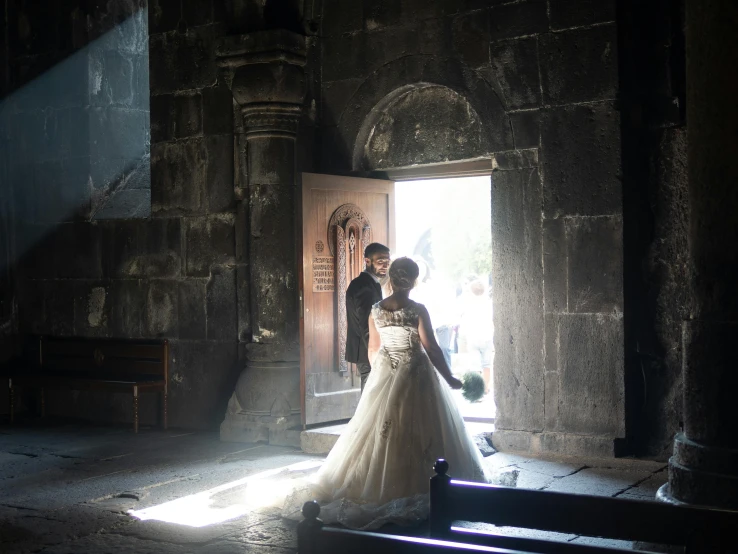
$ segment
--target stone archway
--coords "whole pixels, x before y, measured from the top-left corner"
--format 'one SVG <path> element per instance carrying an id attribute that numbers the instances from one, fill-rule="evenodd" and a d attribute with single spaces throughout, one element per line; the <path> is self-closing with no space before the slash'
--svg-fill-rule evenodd
<path id="1" fill-rule="evenodd" d="M 458 110 L 463 119 L 473 119 L 479 134 L 478 138 L 457 145 L 446 155 L 441 151 L 423 157 L 407 150 L 405 158 L 395 155 L 394 167 L 432 163 L 428 160 L 435 158 L 440 162 L 486 157 L 493 153 L 513 150 L 515 146 L 509 118 L 497 84 L 481 73 L 467 67 L 457 59 L 412 54 L 387 63 L 364 80 L 343 104 L 341 111 L 331 116 L 337 123 L 331 142 L 331 157 L 324 160 L 324 172 L 361 171 L 372 170 L 371 161 L 356 155 L 363 147 L 376 124 L 393 127 L 399 132 L 399 125 L 405 125 L 403 118 L 397 119 L 401 113 L 412 115 L 411 107 L 422 109 L 431 105 L 443 108 L 433 116 L 437 118 L 433 128 L 440 129 L 441 119 L 450 116 L 452 110 Z M 383 115 L 388 108 L 394 112 L 393 121 Z M 421 134 L 427 135 L 428 129 L 421 129 Z"/>
<path id="2" fill-rule="evenodd" d="M 352 164 L 354 171 L 439 163 L 468 158 L 475 154 L 489 153 L 490 149 L 489 139 L 485 132 L 481 118 L 466 98 L 448 87 L 427 83 L 420 83 L 400 88 L 383 98 L 368 115 L 357 136 L 354 148 Z"/>

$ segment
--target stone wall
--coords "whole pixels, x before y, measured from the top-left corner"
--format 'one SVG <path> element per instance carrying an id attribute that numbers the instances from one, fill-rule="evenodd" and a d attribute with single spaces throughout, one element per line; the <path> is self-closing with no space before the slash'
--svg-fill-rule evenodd
<path id="1" fill-rule="evenodd" d="M 682 419 L 682 322 L 690 318 L 691 300 L 689 270 L 687 167 L 686 93 L 683 0 L 649 0 L 645 2 L 624 2 L 622 11 L 621 102 L 624 119 L 624 150 L 623 154 L 625 215 L 626 266 L 626 371 L 629 405 L 628 425 L 632 451 L 666 460 L 671 453 L 674 433 L 679 430 Z"/>
<path id="2" fill-rule="evenodd" d="M 150 74 L 151 138 L 151 185 L 150 218 L 95 221 L 85 212 L 59 221 L 22 217 L 18 229 L 20 330 L 25 334 L 107 337 L 159 337 L 171 340 L 170 426 L 213 429 L 221 420 L 238 375 L 238 321 L 235 268 L 235 205 L 233 190 L 233 121 L 232 94 L 220 83 L 214 60 L 213 41 L 224 33 L 224 16 L 217 4 L 192 1 L 172 4 L 153 0 L 148 7 Z M 131 421 L 131 400 L 129 395 L 76 392 L 51 394 L 47 401 L 48 413 L 104 421 Z M 31 209 L 67 190 L 61 183 L 36 175 L 39 194 L 29 195 Z M 142 423 L 155 422 L 156 397 L 141 400 Z M 71 30 L 62 26 L 60 32 L 76 32 L 80 9 L 58 15 L 62 21 L 72 20 Z M 35 25 L 42 25 L 47 19 L 35 12 L 27 17 Z M 101 19 L 118 23 L 126 19 L 114 14 L 100 14 Z M 117 98 L 105 97 L 99 103 L 114 109 Z M 90 150 L 93 162 L 105 158 L 105 153 Z M 27 184 L 20 176 L 13 176 L 16 189 Z M 61 134 L 57 141 L 70 143 L 76 138 Z M 106 133 L 98 138 L 115 139 L 115 133 Z M 137 4 L 146 20 L 146 4 Z M 128 3 L 109 3 L 115 10 Z"/>
<path id="3" fill-rule="evenodd" d="M 495 377 L 498 413 L 496 441 L 500 448 L 614 455 L 618 439 L 625 437 L 623 294 L 623 229 L 620 114 L 617 109 L 619 44 L 614 2 L 524 0 L 519 2 L 371 1 L 350 4 L 325 0 L 322 23 L 322 172 L 364 171 L 492 156 L 493 247 L 495 262 Z"/>

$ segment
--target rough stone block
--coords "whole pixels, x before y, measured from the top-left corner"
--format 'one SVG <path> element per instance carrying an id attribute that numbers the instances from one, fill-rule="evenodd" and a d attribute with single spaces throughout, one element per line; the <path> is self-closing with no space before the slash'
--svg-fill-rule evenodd
<path id="1" fill-rule="evenodd" d="M 44 281 L 34 279 L 24 278 L 18 284 L 18 316 L 19 326 L 21 333 L 40 335 L 46 332 L 45 324 L 46 320 L 45 313 L 45 298 Z"/>
<path id="2" fill-rule="evenodd" d="M 216 2 L 204 2 L 201 0 L 182 0 L 182 18 L 185 24 L 190 28 L 207 25 L 213 22 L 213 5 Z"/>
<path id="3" fill-rule="evenodd" d="M 573 313 L 599 313 L 622 314 L 623 310 L 623 229 L 621 216 L 614 217 L 580 218 L 567 219 L 566 225 L 568 273 L 568 312 Z M 605 251 L 608 256 L 602 256 Z"/>
<path id="4" fill-rule="evenodd" d="M 150 40 L 150 79 L 152 95 L 166 94 L 180 90 L 186 90 L 204 88 L 215 85 L 217 78 L 217 73 L 212 45 L 217 33 L 213 26 L 205 26 L 194 30 L 190 30 L 187 34 L 171 33 L 164 35 L 153 35 Z"/>
<path id="5" fill-rule="evenodd" d="M 493 273 L 496 277 L 495 290 L 515 291 L 514 295 L 494 295 L 495 308 L 494 313 L 495 337 L 494 386 L 499 428 L 526 430 L 540 430 L 543 426 L 544 407 L 543 358 L 544 343 L 543 316 L 541 221 L 541 185 L 536 168 L 512 171 L 497 171 L 492 174 L 492 235 Z"/>
<path id="6" fill-rule="evenodd" d="M 209 277 L 212 265 L 231 265 L 235 263 L 235 231 L 234 226 L 235 220 L 232 215 L 219 215 L 210 217 L 188 218 L 185 223 L 186 243 L 186 275 L 197 277 Z"/>
<path id="7" fill-rule="evenodd" d="M 157 277 L 171 278 L 178 276 L 181 268 L 180 243 L 181 224 L 179 219 L 152 219 L 148 220 L 133 220 L 117 221 L 109 228 L 107 242 L 110 249 L 110 260 L 109 275 L 118 278 Z"/>
<path id="8" fill-rule="evenodd" d="M 230 90 L 222 82 L 218 86 L 202 89 L 203 129 L 204 134 L 208 135 L 229 134 L 233 134 L 234 103 L 233 96 Z"/>
<path id="9" fill-rule="evenodd" d="M 35 279 L 54 276 L 55 270 L 54 264 L 55 260 L 53 256 L 47 255 L 54 250 L 54 226 L 43 224 L 37 224 L 27 221 L 17 223 L 16 254 L 21 272 L 26 278 Z"/>
<path id="10" fill-rule="evenodd" d="M 112 321 L 111 326 L 112 336 L 124 338 L 140 338 L 143 334 L 143 328 L 147 299 L 147 293 L 145 283 L 139 280 L 114 280 L 112 284 Z"/>
<path id="11" fill-rule="evenodd" d="M 208 208 L 211 213 L 230 211 L 235 209 L 234 176 L 233 136 L 228 134 L 205 137 L 205 144 L 208 160 L 207 166 Z"/>
<path id="12" fill-rule="evenodd" d="M 207 338 L 211 340 L 237 340 L 238 315 L 237 310 L 238 305 L 236 291 L 236 269 L 232 267 L 216 267 L 211 270 L 211 275 L 207 285 Z"/>
<path id="13" fill-rule="evenodd" d="M 147 152 L 148 129 L 150 125 L 149 115 L 143 111 L 126 108 L 106 107 L 104 108 L 90 108 L 89 114 L 90 136 L 90 156 L 94 158 L 119 159 L 139 159 Z"/>
<path id="14" fill-rule="evenodd" d="M 178 290 L 178 285 L 176 281 L 162 280 L 156 280 L 148 281 L 146 302 L 144 334 L 151 337 L 176 337 L 178 332 L 178 301 L 179 297 Z"/>
<path id="15" fill-rule="evenodd" d="M 63 162 L 44 162 L 37 164 L 34 169 L 34 189 L 37 195 L 36 201 L 38 208 L 36 214 L 38 221 L 53 223 L 66 222 L 89 217 L 91 201 L 88 183 L 88 175 L 89 167 L 85 159 L 75 159 Z"/>
<path id="16" fill-rule="evenodd" d="M 546 219 L 543 223 L 543 239 L 544 295 L 545 309 L 547 313 L 557 313 L 567 311 L 568 299 L 568 252 L 565 229 L 565 223 L 563 219 Z"/>
<path id="17" fill-rule="evenodd" d="M 559 323 L 558 314 L 546 313 L 544 317 L 544 327 L 545 341 L 544 346 L 545 350 L 544 355 L 544 368 L 546 372 L 557 372 L 559 368 Z"/>
<path id="18" fill-rule="evenodd" d="M 455 0 L 438 0 L 430 2 L 421 0 L 400 0 L 401 8 L 402 20 L 407 21 L 413 21 L 428 19 L 437 19 L 449 15 L 457 13 L 464 7 L 462 2 Z"/>
<path id="19" fill-rule="evenodd" d="M 550 9 L 551 29 L 558 30 L 578 26 L 588 25 L 612 21 L 616 20 L 616 4 L 615 0 L 549 0 Z"/>
<path id="20" fill-rule="evenodd" d="M 47 250 L 46 255 L 53 257 L 55 261 L 54 265 L 55 269 L 54 278 L 71 279 L 78 278 L 97 279 L 103 276 L 102 255 L 103 235 L 102 229 L 97 223 L 81 222 L 58 225 L 54 230 L 53 249 Z"/>
<path id="21" fill-rule="evenodd" d="M 180 339 L 204 339 L 206 335 L 206 285 L 207 281 L 203 279 L 186 279 L 179 282 L 179 335 Z"/>
<path id="22" fill-rule="evenodd" d="M 616 26 L 612 24 L 585 29 L 575 29 L 570 31 L 555 33 L 548 33 L 540 37 L 540 59 L 543 99 L 545 104 L 556 105 L 595 101 L 615 98 L 618 90 L 617 37 Z"/>
<path id="23" fill-rule="evenodd" d="M 531 0 L 524 2 L 511 3 L 492 7 L 490 11 L 490 24 L 491 40 L 497 40 L 524 36 L 542 33 L 548 31 L 549 25 L 547 10 L 547 2 L 543 0 Z"/>
<path id="24" fill-rule="evenodd" d="M 489 55 L 492 74 L 503 93 L 507 109 L 522 109 L 535 107 L 541 104 L 541 93 L 538 62 L 538 37 L 530 37 L 523 39 L 491 43 L 489 50 Z"/>
<path id="25" fill-rule="evenodd" d="M 104 4 L 99 9 L 94 9 L 86 21 L 89 41 L 102 48 L 130 53 L 140 53 L 146 51 L 149 35 L 146 9 L 146 2 L 142 0 L 128 0 L 126 1 Z"/>
<path id="26" fill-rule="evenodd" d="M 339 81 L 327 82 L 323 82 L 322 96 L 321 123 L 325 126 L 337 125 L 348 103 L 364 80 L 361 79 L 347 79 Z"/>
<path id="27" fill-rule="evenodd" d="M 151 145 L 152 201 L 152 213 L 164 215 L 180 215 L 203 212 L 205 208 L 205 199 L 207 183 L 207 153 L 203 138 L 195 138 L 174 143 L 160 143 Z"/>
<path id="28" fill-rule="evenodd" d="M 149 70 L 149 58 L 147 49 L 146 54 L 131 55 L 133 60 L 134 65 L 135 85 L 133 107 L 148 112 L 150 108 L 150 93 Z"/>
<path id="29" fill-rule="evenodd" d="M 622 202 L 620 128 L 620 116 L 610 103 L 556 108 L 542 112 L 541 138 L 541 160 L 544 178 L 544 212 L 547 219 L 571 215 L 608 215 L 622 213 Z"/>
<path id="30" fill-rule="evenodd" d="M 558 431 L 559 394 L 559 383 L 560 377 L 558 372 L 545 371 L 544 375 L 545 397 L 545 407 L 544 428 L 549 431 Z"/>
<path id="31" fill-rule="evenodd" d="M 182 16 L 182 4 L 181 0 L 149 0 L 148 16 L 149 28 L 150 35 L 167 32 L 175 30 Z"/>
<path id="32" fill-rule="evenodd" d="M 168 95 L 152 96 L 151 101 L 151 141 L 159 142 L 201 134 L 203 126 L 203 117 L 202 96 L 198 93 L 188 95 Z"/>
<path id="33" fill-rule="evenodd" d="M 43 289 L 45 307 L 44 308 L 44 328 L 46 333 L 55 336 L 72 336 L 74 332 L 74 290 L 76 283 L 72 280 L 46 280 Z"/>
<path id="34" fill-rule="evenodd" d="M 8 180 L 11 187 L 15 206 L 15 217 L 16 221 L 37 221 L 38 198 L 34 192 L 34 168 L 33 164 L 15 163 L 9 164 Z M 23 236 L 19 237 L 23 244 Z"/>
<path id="35" fill-rule="evenodd" d="M 127 219 L 144 219 L 149 217 L 151 213 L 151 193 L 150 189 L 134 189 L 130 190 L 121 190 L 116 192 L 100 210 L 95 212 L 94 217 L 95 220 L 101 220 L 108 219 L 112 220 Z"/>
<path id="36" fill-rule="evenodd" d="M 238 361 L 236 342 L 186 341 L 177 340 L 171 342 L 171 355 L 169 401 L 170 426 L 191 429 L 216 429 L 223 419 L 228 399 L 233 391 L 242 368 Z"/>
<path id="37" fill-rule="evenodd" d="M 450 25 L 441 20 L 431 20 L 406 26 L 386 28 L 371 32 L 362 32 L 326 38 L 323 42 L 323 51 L 322 78 L 326 82 L 365 77 L 389 62 L 410 54 L 447 54 L 451 47 L 450 34 Z"/>
<path id="38" fill-rule="evenodd" d="M 108 283 L 100 281 L 78 281 L 75 286 L 74 305 L 74 335 L 85 337 L 109 337 L 112 321 L 112 301 L 111 288 Z"/>
<path id="39" fill-rule="evenodd" d="M 351 32 L 361 30 L 363 26 L 363 7 L 361 1 L 347 3 L 340 0 L 326 0 L 323 2 L 322 25 L 321 29 L 322 36 L 329 37 Z"/>
<path id="40" fill-rule="evenodd" d="M 134 105 L 136 87 L 137 81 L 135 59 L 129 54 L 116 50 L 103 50 L 93 46 L 88 52 L 90 87 L 90 104 L 97 107 L 104 107 L 112 104 L 130 106 Z"/>
<path id="41" fill-rule="evenodd" d="M 623 348 L 623 318 L 599 315 L 560 315 L 560 369 L 561 379 L 559 395 L 559 424 L 562 431 L 590 435 L 624 436 L 624 371 Z"/>
<path id="42" fill-rule="evenodd" d="M 364 0 L 363 13 L 364 29 L 371 31 L 381 28 L 391 26 L 402 20 L 402 2 L 388 2 L 385 0 Z"/>
<path id="43" fill-rule="evenodd" d="M 80 107 L 73 107 L 69 109 L 69 125 L 65 128 L 64 139 L 69 143 L 70 157 L 75 158 L 86 157 L 90 155 L 90 129 L 88 115 L 86 108 Z"/>
<path id="44" fill-rule="evenodd" d="M 493 162 L 496 169 L 501 171 L 538 168 L 538 149 L 527 149 L 525 150 L 517 150 L 498 152 L 493 155 Z"/>
<path id="45" fill-rule="evenodd" d="M 540 112 L 537 110 L 528 110 L 524 111 L 508 113 L 511 123 L 515 148 L 538 148 L 540 144 Z"/>
<path id="46" fill-rule="evenodd" d="M 469 67 L 474 69 L 488 64 L 490 59 L 488 47 L 490 39 L 490 24 L 486 12 L 480 12 L 476 11 L 459 15 L 453 18 L 451 28 L 451 38 L 455 54 Z"/>
<path id="47" fill-rule="evenodd" d="M 11 129 L 10 134 L 13 139 L 10 144 L 12 157 L 17 163 L 25 163 L 29 164 L 44 159 L 45 151 L 45 128 L 46 120 L 43 114 L 36 112 L 23 112 L 16 114 L 8 114 L 9 124 Z"/>
<path id="48" fill-rule="evenodd" d="M 58 160 L 72 156 L 69 135 L 74 127 L 87 127 L 85 118 L 81 121 L 71 121 L 71 108 L 64 108 L 57 110 L 50 110 L 45 114 L 44 133 L 42 137 L 44 142 L 43 148 L 35 154 L 36 160 Z"/>

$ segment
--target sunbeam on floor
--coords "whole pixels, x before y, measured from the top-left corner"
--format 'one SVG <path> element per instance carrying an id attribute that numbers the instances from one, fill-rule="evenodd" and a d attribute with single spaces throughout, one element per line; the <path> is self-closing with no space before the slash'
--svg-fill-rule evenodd
<path id="1" fill-rule="evenodd" d="M 203 527 L 234 519 L 260 508 L 279 505 L 289 492 L 302 483 L 322 464 L 322 460 L 310 460 L 265 471 L 224 484 L 205 491 L 141 510 L 128 510 L 129 515 L 140 520 L 155 520 L 192 527 Z"/>

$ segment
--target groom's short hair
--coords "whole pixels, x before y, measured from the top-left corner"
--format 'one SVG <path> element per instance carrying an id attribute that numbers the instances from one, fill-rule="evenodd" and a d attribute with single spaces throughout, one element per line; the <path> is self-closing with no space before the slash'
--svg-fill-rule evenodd
<path id="1" fill-rule="evenodd" d="M 370 243 L 365 249 L 364 253 L 364 257 L 371 259 L 374 254 L 381 253 L 385 253 L 390 254 L 390 249 L 386 246 L 380 243 Z"/>

